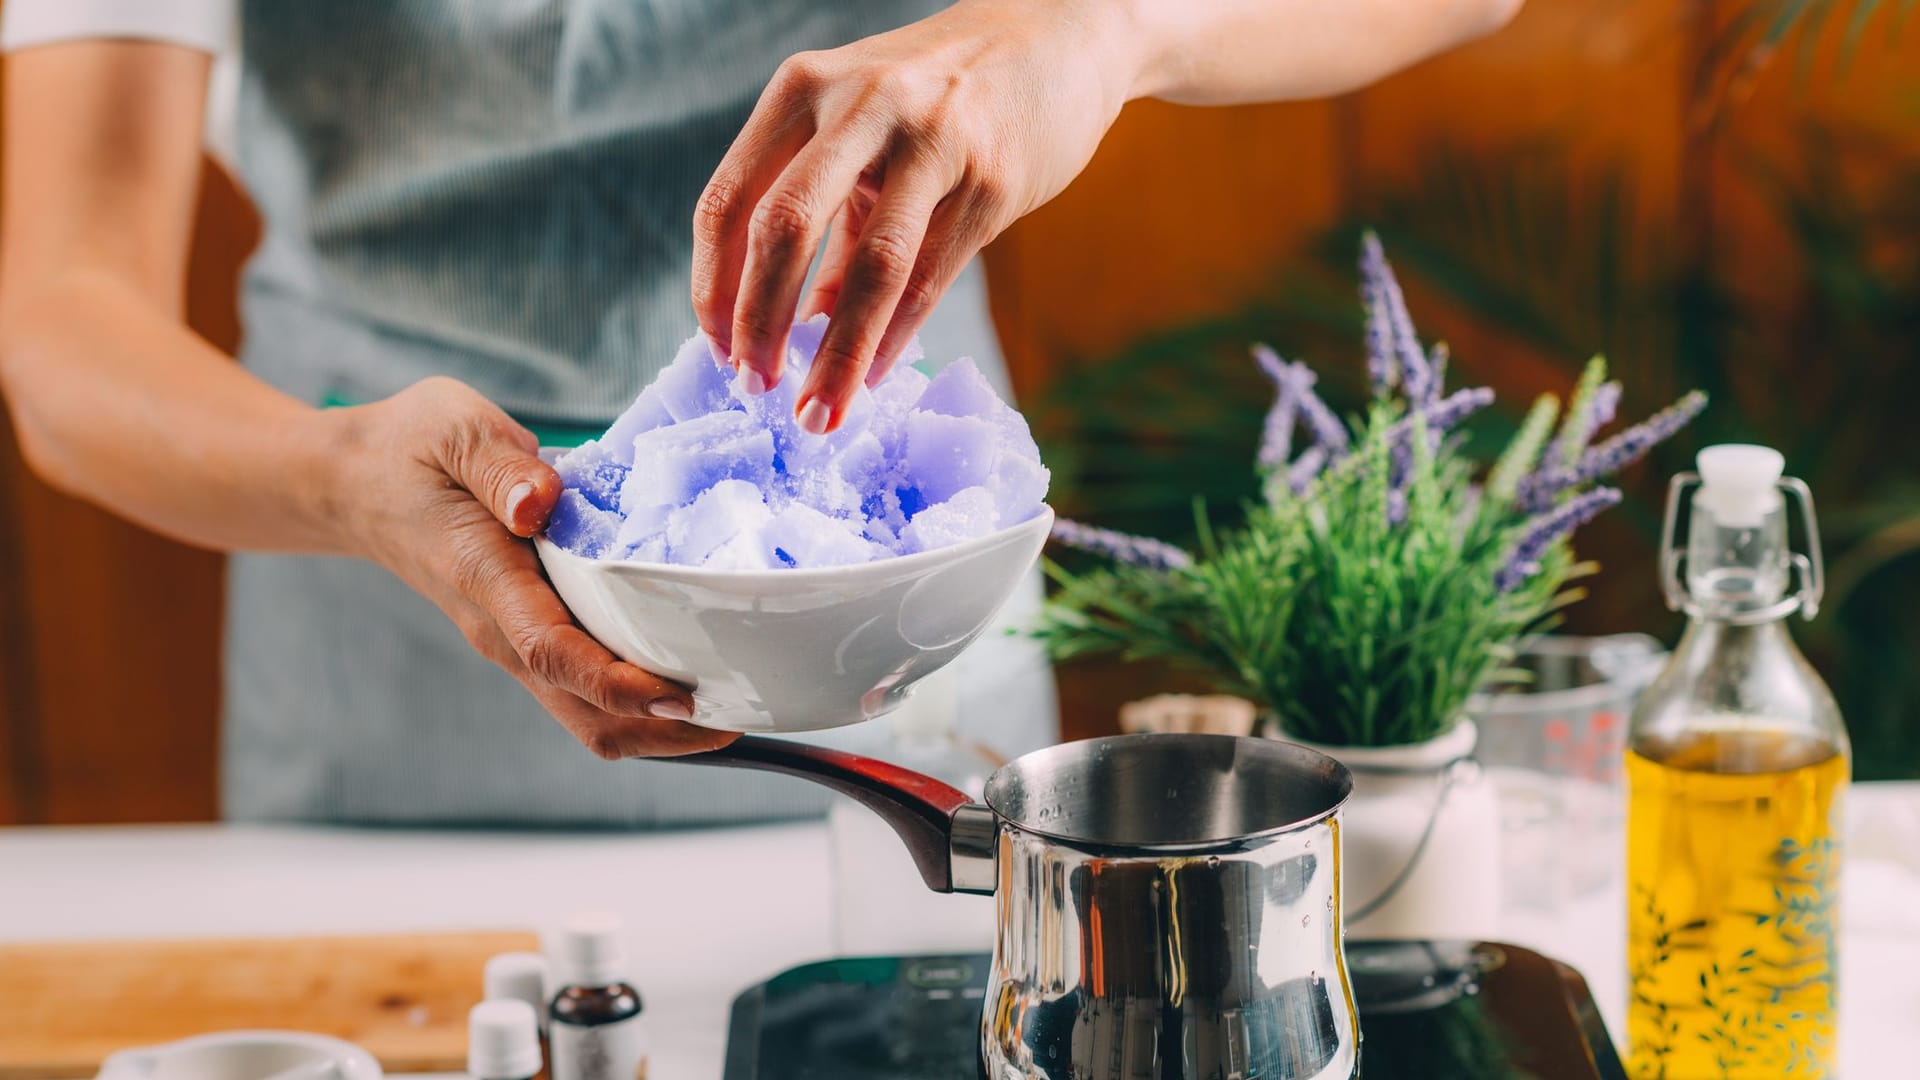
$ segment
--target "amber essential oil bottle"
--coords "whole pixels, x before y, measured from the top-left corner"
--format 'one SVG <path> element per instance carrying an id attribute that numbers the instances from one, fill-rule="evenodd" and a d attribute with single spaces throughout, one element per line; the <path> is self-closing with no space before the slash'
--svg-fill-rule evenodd
<path id="1" fill-rule="evenodd" d="M 638 990 L 624 980 L 620 922 L 614 915 L 596 914 L 577 917 L 564 928 L 559 941 L 559 988 L 549 1007 L 549 1038 L 552 1080 L 645 1080 L 648 1050 L 642 1020 L 643 1005 Z"/>

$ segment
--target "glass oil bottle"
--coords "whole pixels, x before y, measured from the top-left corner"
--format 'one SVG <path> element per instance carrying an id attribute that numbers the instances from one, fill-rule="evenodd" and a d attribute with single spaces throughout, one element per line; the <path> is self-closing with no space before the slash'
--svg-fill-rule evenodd
<path id="1" fill-rule="evenodd" d="M 1802 482 L 1784 477 L 1782 455 L 1763 447 L 1726 445 L 1701 452 L 1696 473 L 1676 477 L 1668 497 L 1661 577 L 1670 605 L 1686 613 L 1690 622 L 1664 671 L 1640 698 L 1630 726 L 1628 755 L 1629 1064 L 1639 1080 L 1743 1080 L 1832 1077 L 1836 1058 L 1837 918 L 1843 795 L 1851 772 L 1848 739 L 1832 695 L 1792 641 L 1785 626 L 1790 615 L 1814 616 L 1821 596 L 1821 558 L 1811 496 Z M 1804 518 L 1807 554 L 1789 549 L 1787 497 L 1798 503 Z M 1684 555 L 1675 545 L 1678 516 L 1687 489 L 1693 489 Z"/>

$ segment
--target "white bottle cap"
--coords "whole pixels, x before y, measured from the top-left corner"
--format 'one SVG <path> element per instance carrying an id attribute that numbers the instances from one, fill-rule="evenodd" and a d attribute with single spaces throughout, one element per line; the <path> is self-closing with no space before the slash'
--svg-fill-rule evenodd
<path id="1" fill-rule="evenodd" d="M 484 969 L 484 998 L 489 999 L 503 999 L 524 1001 L 533 1009 L 542 1031 L 546 1028 L 547 1008 L 551 998 L 548 988 L 548 966 L 543 956 L 533 952 L 507 952 L 489 958 Z"/>
<path id="2" fill-rule="evenodd" d="M 483 1001 L 470 1010 L 467 1071 L 474 1080 L 526 1080 L 541 1072 L 542 1059 L 534 1010 L 524 1001 L 500 999 Z"/>
<path id="3" fill-rule="evenodd" d="M 1708 511 L 1719 526 L 1734 528 L 1752 528 L 1761 525 L 1765 517 L 1781 505 L 1778 485 L 1784 470 L 1784 458 L 1777 450 L 1755 445 L 1724 444 L 1705 448 L 1698 455 L 1696 463 L 1703 483 L 1695 497 L 1696 505 Z"/>
<path id="4" fill-rule="evenodd" d="M 611 913 L 591 912 L 577 915 L 566 923 L 560 934 L 558 953 L 559 978 L 563 986 L 606 986 L 622 981 L 624 961 L 620 919 Z"/>

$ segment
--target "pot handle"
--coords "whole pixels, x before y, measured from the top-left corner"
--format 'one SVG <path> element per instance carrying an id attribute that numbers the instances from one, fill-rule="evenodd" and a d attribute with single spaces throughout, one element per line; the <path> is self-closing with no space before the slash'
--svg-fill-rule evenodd
<path id="1" fill-rule="evenodd" d="M 725 748 L 666 760 L 677 763 L 746 769 L 784 774 L 823 785 L 858 802 L 877 813 L 904 842 L 926 885 L 935 892 L 992 892 L 993 839 L 998 829 L 990 811 L 973 803 L 966 794 L 936 779 L 880 760 L 808 744 L 756 736 L 743 736 Z"/>

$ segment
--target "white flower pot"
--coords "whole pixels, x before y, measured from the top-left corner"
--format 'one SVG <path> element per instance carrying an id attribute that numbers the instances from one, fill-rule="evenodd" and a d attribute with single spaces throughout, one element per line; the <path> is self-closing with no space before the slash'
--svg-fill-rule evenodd
<path id="1" fill-rule="evenodd" d="M 1421 743 L 1379 747 L 1329 746 L 1281 736 L 1337 758 L 1353 771 L 1354 789 L 1341 821 L 1343 911 L 1349 936 L 1366 939 L 1485 939 L 1495 937 L 1501 902 L 1501 840 L 1497 792 L 1471 756 L 1478 736 L 1474 723 L 1464 720 L 1442 735 Z"/>

